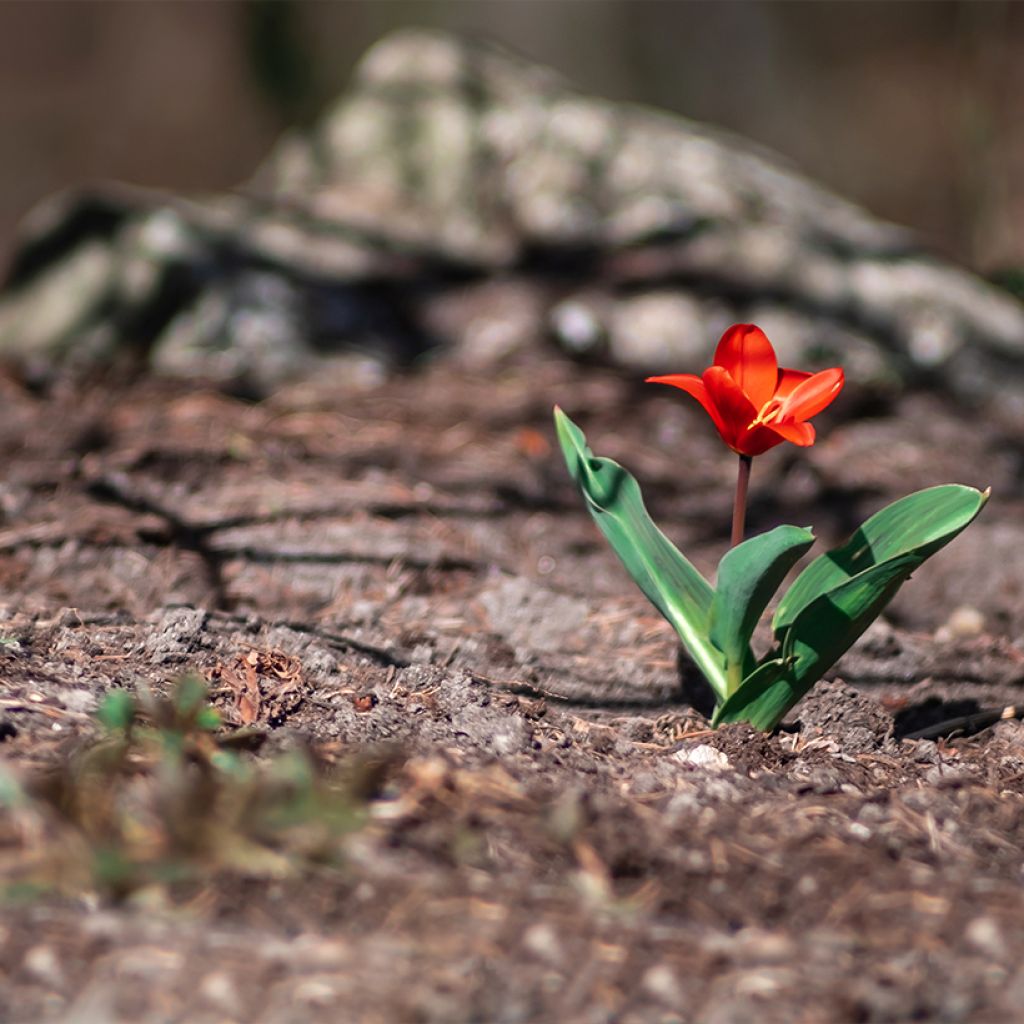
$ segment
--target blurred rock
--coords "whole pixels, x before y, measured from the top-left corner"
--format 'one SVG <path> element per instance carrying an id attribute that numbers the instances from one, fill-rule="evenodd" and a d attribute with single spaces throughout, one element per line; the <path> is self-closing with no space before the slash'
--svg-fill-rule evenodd
<path id="1" fill-rule="evenodd" d="M 478 366 L 499 361 L 549 335 L 571 352 L 608 358 L 639 372 L 699 369 L 724 327 L 754 319 L 777 341 L 784 363 L 814 367 L 842 361 L 855 385 L 893 393 L 908 383 L 937 382 L 964 400 L 996 398 L 998 410 L 1024 420 L 1018 393 L 1024 343 L 1024 306 L 971 274 L 927 255 L 907 233 L 836 197 L 750 143 L 681 118 L 581 95 L 550 72 L 492 47 L 412 29 L 388 37 L 367 53 L 350 88 L 310 136 L 289 136 L 238 194 L 191 200 L 121 187 L 48 201 L 29 218 L 0 305 L 0 352 L 24 366 L 43 369 L 60 362 L 94 366 L 125 352 L 138 353 L 161 372 L 251 384 L 260 391 L 315 369 L 342 350 L 369 352 L 386 364 L 406 363 L 442 343 Z M 498 293 L 505 305 L 491 316 L 480 307 Z"/>

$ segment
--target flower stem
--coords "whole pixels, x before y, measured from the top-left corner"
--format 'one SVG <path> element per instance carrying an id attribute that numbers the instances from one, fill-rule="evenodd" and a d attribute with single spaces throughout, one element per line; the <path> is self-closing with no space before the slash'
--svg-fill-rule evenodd
<path id="1" fill-rule="evenodd" d="M 752 464 L 752 456 L 740 454 L 733 514 L 731 546 L 735 546 L 742 542 L 744 534 L 748 488 Z"/>

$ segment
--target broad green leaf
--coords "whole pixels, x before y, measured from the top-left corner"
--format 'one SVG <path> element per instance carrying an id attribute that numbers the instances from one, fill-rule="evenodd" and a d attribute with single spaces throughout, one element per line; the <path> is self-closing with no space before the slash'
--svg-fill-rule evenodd
<path id="1" fill-rule="evenodd" d="M 788 628 L 782 640 L 783 657 L 792 662 L 794 676 L 800 679 L 813 674 L 815 681 L 848 650 L 877 616 L 922 560 L 908 553 L 866 570 L 811 602 Z"/>
<path id="2" fill-rule="evenodd" d="M 868 569 L 811 602 L 782 636 L 781 657 L 761 665 L 717 711 L 714 723 L 745 721 L 759 729 L 772 729 L 837 660 L 847 651 L 876 617 L 909 575 L 921 563 L 913 555 L 904 555 Z"/>
<path id="3" fill-rule="evenodd" d="M 747 678 L 716 714 L 716 722 L 745 721 L 761 729 L 773 729 L 787 712 L 855 642 L 895 594 L 912 572 L 970 524 L 984 505 L 989 494 L 958 485 L 946 485 L 917 492 L 886 507 L 863 524 L 847 544 L 816 559 L 794 582 L 776 613 L 774 625 L 783 667 L 774 679 L 760 668 Z"/>
<path id="4" fill-rule="evenodd" d="M 714 592 L 709 583 L 654 524 L 645 508 L 638 483 L 623 467 L 611 460 L 593 456 L 582 431 L 556 406 L 555 421 L 560 445 L 571 475 L 581 490 L 591 515 L 635 582 L 675 629 L 687 650 L 721 700 L 727 695 L 723 655 L 708 638 L 710 611 Z"/>
<path id="5" fill-rule="evenodd" d="M 863 571 L 889 559 L 912 553 L 921 562 L 945 545 L 974 519 L 987 500 L 988 494 L 963 485 L 941 485 L 916 492 L 891 504 L 868 519 L 843 546 L 829 551 L 817 558 L 801 573 L 782 599 L 773 620 L 773 628 L 778 636 L 815 599 Z"/>
<path id="6" fill-rule="evenodd" d="M 785 703 L 789 696 L 791 689 L 786 673 L 788 666 L 784 659 L 775 657 L 760 664 L 743 682 L 741 686 L 716 709 L 711 724 L 713 728 L 725 723 L 746 721 L 758 728 L 767 729 L 773 726 L 760 724 L 761 719 L 769 719 L 778 704 L 784 704 L 783 709 L 779 715 L 779 720 L 799 697 L 794 698 L 790 703 Z"/>
<path id="7" fill-rule="evenodd" d="M 756 666 L 750 651 L 750 639 L 763 611 L 790 569 L 814 543 L 813 533 L 806 529 L 785 525 L 745 541 L 730 550 L 721 560 L 709 618 L 709 639 L 724 656 L 728 693 L 732 693 Z"/>

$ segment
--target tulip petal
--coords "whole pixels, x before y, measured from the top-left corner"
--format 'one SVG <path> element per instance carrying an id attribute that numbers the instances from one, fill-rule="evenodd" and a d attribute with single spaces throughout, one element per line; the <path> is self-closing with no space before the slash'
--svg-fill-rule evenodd
<path id="1" fill-rule="evenodd" d="M 769 427 L 759 425 L 752 429 L 746 430 L 739 439 L 738 444 L 734 446 L 734 450 L 742 454 L 753 456 L 760 455 L 782 443 L 787 439 Z"/>
<path id="2" fill-rule="evenodd" d="M 783 422 L 802 422 L 822 411 L 837 397 L 844 384 L 844 371 L 840 368 L 833 368 L 814 374 L 803 381 L 798 383 L 783 401 L 778 419 Z"/>
<path id="3" fill-rule="evenodd" d="M 778 381 L 775 393 L 775 397 L 781 400 L 786 398 L 801 382 L 810 378 L 813 375 L 809 372 L 785 368 L 780 368 L 778 372 Z"/>
<path id="4" fill-rule="evenodd" d="M 773 423 L 767 428 L 777 434 L 780 438 L 802 447 L 814 445 L 816 434 L 814 426 L 806 422 L 799 423 Z"/>
<path id="5" fill-rule="evenodd" d="M 751 423 L 756 418 L 757 410 L 748 396 L 725 368 L 715 365 L 704 371 L 702 379 L 707 391 L 723 422 L 722 435 L 731 446 L 735 441 Z"/>
<path id="6" fill-rule="evenodd" d="M 748 455 L 759 455 L 781 442 L 782 438 L 773 431 L 762 425 L 750 428 L 756 416 L 756 410 L 748 397 L 725 369 L 718 366 L 712 366 L 703 373 L 703 381 L 722 421 L 719 431 L 723 439 L 736 453 Z"/>
<path id="7" fill-rule="evenodd" d="M 751 324 L 738 324 L 729 328 L 723 335 L 716 349 L 714 360 L 715 366 L 725 369 L 758 410 L 775 395 L 779 377 L 777 358 L 770 342 L 761 329 Z"/>
<path id="8" fill-rule="evenodd" d="M 665 384 L 681 389 L 697 399 L 711 418 L 720 434 L 725 439 L 725 425 L 721 415 L 703 380 L 698 376 L 690 374 L 673 374 L 646 378 L 646 382 Z"/>

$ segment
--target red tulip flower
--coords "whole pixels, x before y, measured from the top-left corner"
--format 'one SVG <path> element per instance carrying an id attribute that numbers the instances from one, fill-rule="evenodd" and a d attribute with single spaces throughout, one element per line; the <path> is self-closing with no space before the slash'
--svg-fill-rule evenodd
<path id="1" fill-rule="evenodd" d="M 723 440 L 741 457 L 733 515 L 732 544 L 738 544 L 743 538 L 747 491 L 752 458 L 785 441 L 805 447 L 815 443 L 815 428 L 807 421 L 832 403 L 844 385 L 844 374 L 842 368 L 832 368 L 814 374 L 779 367 L 774 349 L 763 331 L 751 324 L 737 324 L 727 330 L 717 346 L 713 364 L 702 375 L 678 374 L 646 378 L 648 382 L 663 383 L 679 388 L 696 398 L 710 416 Z"/>
<path id="2" fill-rule="evenodd" d="M 699 377 L 690 373 L 648 377 L 648 382 L 668 384 L 687 392 L 699 401 L 709 415 L 725 443 L 741 456 L 757 456 L 785 441 L 807 447 L 815 442 L 815 428 L 807 421 L 828 406 L 838 395 L 844 384 L 844 374 L 842 368 L 832 368 L 814 374 L 779 367 L 773 347 L 763 331 L 751 324 L 737 324 L 727 330 L 717 346 L 713 364 Z"/>

